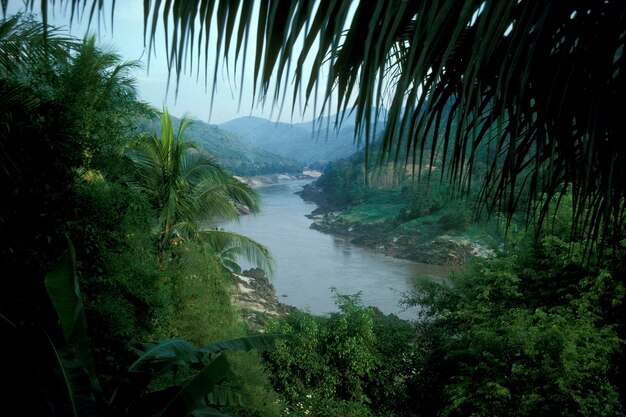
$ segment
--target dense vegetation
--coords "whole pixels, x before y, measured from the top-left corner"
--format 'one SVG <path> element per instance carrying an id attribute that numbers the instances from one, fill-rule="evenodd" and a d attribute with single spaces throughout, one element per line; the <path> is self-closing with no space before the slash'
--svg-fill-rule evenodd
<path id="1" fill-rule="evenodd" d="M 0 88 L 3 98 L 0 110 L 1 188 L 6 198 L 0 208 L 2 289 L 0 296 L 0 324 L 3 334 L 2 352 L 9 362 L 4 374 L 11 382 L 2 393 L 4 407 L 44 415 L 148 415 L 155 409 L 164 414 L 217 413 L 213 407 L 230 408 L 232 415 L 272 415 L 274 395 L 256 355 L 227 358 L 219 352 L 271 347 L 271 337 L 237 339 L 218 344 L 213 342 L 247 335 L 237 309 L 231 304 L 232 278 L 224 263 L 229 252 L 250 255 L 252 260 L 272 262 L 266 249 L 246 237 L 215 230 L 212 220 L 238 217 L 237 205 L 244 204 L 253 211 L 258 209 L 256 193 L 221 168 L 214 158 L 184 139 L 184 126 L 174 134 L 167 112 L 161 114 L 162 130 L 137 136 L 137 122 L 155 112 L 137 99 L 131 74 L 137 63 L 124 63 L 112 50 L 96 48 L 93 36 L 82 41 L 66 36 L 32 19 L 18 15 L 0 21 Z M 240 411 L 241 397 L 249 402 L 245 412 Z"/>
<path id="2" fill-rule="evenodd" d="M 421 319 L 410 325 L 359 306 L 357 297 L 339 296 L 340 313 L 324 317 L 296 314 L 277 321 L 271 328 L 292 334 L 297 343 L 277 341 L 277 349 L 264 355 L 265 373 L 260 357 L 215 355 L 227 349 L 270 348 L 271 338 L 246 338 L 219 344 L 212 341 L 245 333 L 228 295 L 228 276 L 213 246 L 201 239 L 203 228 L 168 239 L 162 234 L 184 220 L 183 210 L 129 186 L 141 160 L 120 157 L 134 134 L 134 119 L 150 110 L 136 101 L 127 69 L 114 54 L 94 48 L 93 39 L 79 42 L 48 31 L 46 38 L 38 23 L 11 17 L 0 27 L 0 93 L 1 187 L 6 200 L 0 210 L 2 289 L 0 293 L 0 321 L 6 341 L 2 346 L 8 366 L 7 406 L 43 415 L 221 415 L 206 403 L 236 415 L 452 416 L 549 415 L 578 416 L 624 416 L 624 316 L 625 278 L 623 128 L 625 18 L 623 4 L 616 1 L 504 1 L 361 2 L 353 14 L 350 2 L 297 1 L 286 10 L 275 2 L 265 3 L 254 20 L 247 2 L 184 2 L 168 2 L 164 9 L 166 23 L 172 10 L 176 34 L 197 34 L 189 24 L 197 14 L 216 15 L 220 34 L 232 29 L 238 15 L 242 15 L 238 32 L 217 38 L 238 51 L 252 21 L 259 22 L 255 74 L 263 98 L 277 71 L 279 84 L 291 63 L 298 34 L 307 31 L 307 46 L 296 65 L 296 85 L 306 85 L 306 99 L 315 92 L 319 66 L 306 78 L 302 66 L 309 52 L 320 65 L 331 50 L 329 91 L 340 91 L 339 109 L 345 109 L 355 93 L 359 126 L 369 129 L 370 107 L 383 99 L 381 80 L 391 84 L 391 112 L 382 147 L 392 153 L 398 145 L 421 157 L 429 131 L 451 154 L 449 176 L 459 189 L 470 185 L 480 150 L 489 155 L 478 201 L 512 216 L 517 206 L 526 208 L 530 229 L 510 234 L 504 251 L 443 283 L 423 283 L 407 301 L 422 306 Z M 190 43 L 183 35 L 172 37 L 171 55 L 180 69 Z M 419 199 L 403 214 L 410 217 L 437 206 Z M 173 196 L 202 183 L 183 180 L 169 184 Z M 235 386 L 248 395 L 245 408 L 237 406 Z M 160 3 L 147 3 L 147 20 L 152 9 L 156 29 Z M 224 383 L 229 367 L 239 372 Z M 162 338 L 185 338 L 177 340 L 138 344 Z M 442 216 L 457 228 L 459 221 Z M 349 198 L 361 199 L 360 189 Z M 319 47 L 310 48 L 319 34 Z M 460 127 L 451 134 L 455 118 Z M 192 4 L 211 5 L 210 11 Z"/>
<path id="3" fill-rule="evenodd" d="M 367 164 L 365 151 L 360 151 L 348 159 L 337 160 L 329 164 L 320 178 L 303 189 L 302 196 L 317 203 L 320 207 L 315 210 L 315 220 L 312 227 L 321 231 L 351 236 L 352 242 L 376 249 L 381 249 L 390 254 L 415 261 L 436 264 L 464 264 L 476 255 L 484 256 L 500 245 L 507 226 L 501 213 L 493 213 L 491 217 L 478 212 L 474 193 L 465 195 L 446 181 L 441 181 L 439 172 L 441 165 L 418 167 L 390 162 L 381 164 Z M 512 225 L 518 225 L 525 215 L 519 212 Z M 430 181 L 425 178 L 420 178 L 420 171 L 425 177 L 430 170 L 432 177 Z M 479 182 L 484 174 L 477 171 L 474 178 Z"/>

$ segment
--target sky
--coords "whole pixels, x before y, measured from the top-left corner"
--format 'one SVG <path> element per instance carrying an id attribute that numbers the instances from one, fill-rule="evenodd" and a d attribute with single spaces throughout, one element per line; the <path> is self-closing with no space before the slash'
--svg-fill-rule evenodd
<path id="1" fill-rule="evenodd" d="M 311 108 L 307 111 L 296 110 L 292 121 L 290 107 L 280 112 L 269 103 L 264 106 L 253 106 L 252 99 L 251 65 L 246 70 L 243 88 L 239 88 L 239 75 L 235 84 L 233 79 L 222 72 L 218 74 L 218 79 L 212 112 L 210 110 L 211 94 L 205 88 L 204 75 L 201 69 L 200 80 L 196 83 L 196 76 L 182 75 L 177 95 L 174 88 L 175 79 L 173 78 L 168 92 L 167 84 L 168 72 L 165 57 L 165 46 L 161 27 L 157 28 L 156 56 L 152 55 L 148 69 L 148 55 L 143 46 L 143 0 L 125 0 L 116 2 L 112 31 L 110 19 L 110 8 L 106 7 L 100 23 L 94 21 L 88 31 L 96 34 L 100 46 L 110 45 L 126 60 L 141 60 L 144 68 L 135 72 L 140 99 L 149 103 L 158 109 L 166 104 L 170 113 L 179 117 L 184 115 L 213 124 L 219 124 L 239 117 L 252 116 L 264 117 L 273 121 L 294 122 L 308 121 L 314 117 Z M 57 7 L 49 18 L 52 25 L 67 29 L 73 35 L 81 39 L 87 32 L 86 19 L 79 23 L 75 21 L 69 26 L 69 13 L 65 13 Z M 13 14 L 23 8 L 21 0 L 9 1 L 8 15 Z M 239 99 L 240 91 L 242 96 L 241 105 Z M 247 58 L 247 62 L 253 62 L 252 58 Z"/>

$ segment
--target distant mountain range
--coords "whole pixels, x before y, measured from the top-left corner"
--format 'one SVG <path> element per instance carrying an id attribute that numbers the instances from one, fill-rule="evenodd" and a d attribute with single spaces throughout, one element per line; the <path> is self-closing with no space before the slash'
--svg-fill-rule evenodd
<path id="1" fill-rule="evenodd" d="M 351 115 L 346 117 L 338 131 L 334 129 L 334 116 L 314 122 L 292 124 L 272 121 L 257 117 L 242 117 L 220 124 L 220 128 L 238 135 L 248 144 L 273 153 L 304 163 L 323 163 L 342 158 L 347 158 L 364 146 L 354 136 L 355 117 Z M 377 129 L 382 130 L 382 122 Z"/>
<path id="2" fill-rule="evenodd" d="M 314 122 L 288 124 L 275 122 L 260 117 L 241 117 L 216 126 L 195 120 L 185 133 L 185 138 L 192 140 L 218 158 L 221 164 L 235 175 L 250 176 L 277 173 L 292 173 L 301 172 L 308 165 L 318 165 L 342 158 L 348 158 L 363 147 L 354 137 L 355 118 L 352 114 L 344 119 L 341 127 L 337 132 L 334 128 L 334 116 L 323 118 Z M 160 122 L 156 120 L 145 120 L 139 123 L 139 131 L 160 131 Z M 181 120 L 170 115 L 176 130 Z"/>
<path id="3" fill-rule="evenodd" d="M 249 176 L 276 173 L 289 173 L 302 172 L 305 163 L 279 155 L 255 146 L 248 141 L 243 140 L 235 134 L 227 132 L 214 125 L 210 125 L 201 121 L 195 121 L 185 132 L 185 138 L 193 141 L 200 147 L 208 151 L 219 159 L 221 165 L 236 175 Z M 139 125 L 140 131 L 160 131 L 160 121 L 144 120 Z M 180 119 L 171 116 L 175 130 L 180 123 Z"/>

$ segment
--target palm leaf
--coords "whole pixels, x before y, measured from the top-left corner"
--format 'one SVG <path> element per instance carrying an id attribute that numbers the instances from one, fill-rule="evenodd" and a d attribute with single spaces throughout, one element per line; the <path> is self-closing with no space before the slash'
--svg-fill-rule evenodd
<path id="1" fill-rule="evenodd" d="M 153 134 L 142 135 L 126 150 L 125 155 L 133 163 L 135 170 L 133 177 L 128 179 L 129 185 L 146 195 L 159 212 L 159 233 L 161 251 L 168 247 L 170 240 L 175 233 L 185 239 L 197 238 L 218 219 L 238 219 L 240 206 L 244 206 L 255 212 L 259 211 L 258 194 L 247 185 L 236 179 L 219 165 L 218 160 L 207 152 L 199 150 L 193 142 L 186 140 L 183 136 L 191 121 L 183 118 L 176 132 L 165 107 L 161 117 L 161 130 L 159 135 Z M 231 246 L 240 246 L 245 256 L 266 266 L 271 266 L 266 248 L 240 236 L 231 236 L 225 243 Z M 212 240 L 217 243 L 217 237 Z"/>
<path id="2" fill-rule="evenodd" d="M 16 75 L 26 68 L 40 67 L 42 63 L 47 63 L 52 66 L 67 61 L 71 53 L 80 46 L 80 42 L 57 28 L 44 25 L 30 17 L 26 17 L 21 14 L 17 14 L 0 20 L 0 73 Z"/>
<path id="3" fill-rule="evenodd" d="M 201 231 L 200 235 L 204 241 L 206 241 L 216 254 L 218 254 L 233 248 L 237 248 L 237 252 L 247 260 L 264 270 L 270 275 L 274 269 L 274 260 L 268 248 L 252 239 L 237 233 L 220 230 L 209 229 Z"/>

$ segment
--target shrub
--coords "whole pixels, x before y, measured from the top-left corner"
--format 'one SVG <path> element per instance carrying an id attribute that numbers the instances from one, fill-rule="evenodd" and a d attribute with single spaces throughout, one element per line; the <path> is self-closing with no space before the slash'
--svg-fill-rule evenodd
<path id="1" fill-rule="evenodd" d="M 412 325 L 393 316 L 386 316 L 374 309 L 361 306 L 358 295 L 349 296 L 336 294 L 336 301 L 340 312 L 320 317 L 301 312 L 293 313 L 273 324 L 272 331 L 294 334 L 294 342 L 278 342 L 276 351 L 265 354 L 265 361 L 272 374 L 272 380 L 276 390 L 285 396 L 283 409 L 294 415 L 335 416 L 402 415 L 410 406 L 405 395 L 405 383 L 412 369 L 410 362 L 413 337 Z"/>
<path id="2" fill-rule="evenodd" d="M 465 211 L 456 211 L 452 212 L 449 212 L 443 215 L 439 218 L 437 222 L 444 231 L 453 230 L 461 232 L 465 231 L 469 225 L 469 214 Z"/>

